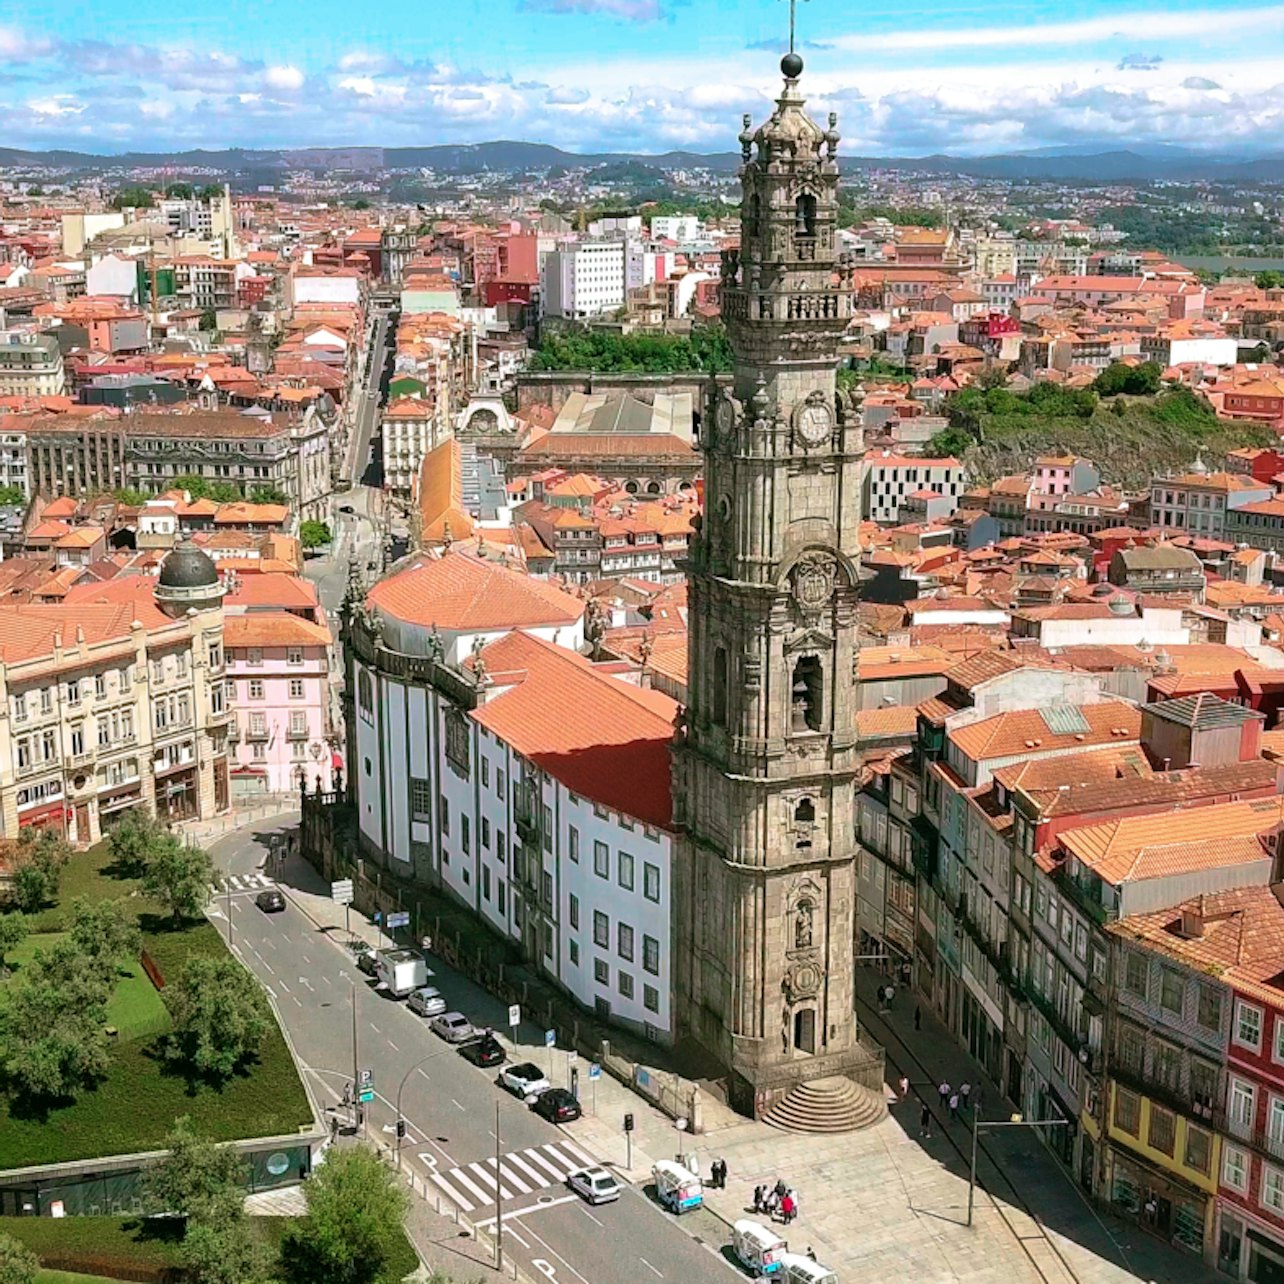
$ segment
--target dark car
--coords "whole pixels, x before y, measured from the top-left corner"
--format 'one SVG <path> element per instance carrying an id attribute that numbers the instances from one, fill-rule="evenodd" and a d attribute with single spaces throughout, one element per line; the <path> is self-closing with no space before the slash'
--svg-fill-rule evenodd
<path id="1" fill-rule="evenodd" d="M 365 947 L 355 955 L 358 968 L 363 974 L 373 976 L 377 974 L 377 951 L 369 947 Z"/>
<path id="2" fill-rule="evenodd" d="M 258 894 L 255 899 L 256 906 L 264 912 L 271 913 L 284 911 L 286 907 L 286 900 L 282 893 L 275 889 L 269 889 Z"/>
<path id="3" fill-rule="evenodd" d="M 540 1094 L 530 1108 L 548 1121 L 559 1124 L 579 1119 L 582 1114 L 580 1104 L 570 1092 L 561 1088 L 552 1088 Z"/>
<path id="4" fill-rule="evenodd" d="M 492 1034 L 488 1033 L 481 1038 L 463 1045 L 458 1049 L 461 1055 L 476 1065 L 483 1067 L 490 1067 L 502 1064 L 506 1058 L 504 1048 Z"/>

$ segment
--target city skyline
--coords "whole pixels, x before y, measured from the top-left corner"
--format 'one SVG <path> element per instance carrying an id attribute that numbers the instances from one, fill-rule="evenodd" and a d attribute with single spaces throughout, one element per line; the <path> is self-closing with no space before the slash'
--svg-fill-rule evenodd
<path id="1" fill-rule="evenodd" d="M 0 98 L 11 146 L 104 152 L 230 146 L 405 145 L 514 139 L 549 142 L 574 151 L 724 150 L 728 127 L 744 111 L 760 116 L 778 86 L 774 54 L 787 44 L 788 14 L 780 0 L 691 0 L 463 0 L 448 30 L 420 31 L 418 13 L 395 3 L 374 14 L 359 33 L 331 0 L 285 16 L 235 0 L 216 14 L 180 16 L 147 0 L 125 14 L 99 5 L 41 14 L 0 6 Z M 1260 52 L 1284 27 L 1284 5 L 1183 5 L 1115 11 L 1096 1 L 1067 10 L 1044 2 L 1028 6 L 921 5 L 855 19 L 844 7 L 819 1 L 799 7 L 799 46 L 808 64 L 804 83 L 813 111 L 838 110 L 847 153 L 983 155 L 1061 145 L 1150 145 L 1173 141 L 1206 150 L 1261 151 L 1284 117 L 1278 62 Z"/>

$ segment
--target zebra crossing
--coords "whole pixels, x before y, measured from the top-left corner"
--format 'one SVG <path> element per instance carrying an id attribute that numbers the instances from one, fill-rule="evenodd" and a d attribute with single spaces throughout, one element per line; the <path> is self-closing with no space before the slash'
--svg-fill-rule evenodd
<path id="1" fill-rule="evenodd" d="M 212 896 L 220 896 L 225 894 L 229 888 L 234 892 L 254 892 L 275 886 L 272 880 L 261 873 L 254 873 L 241 875 L 231 875 L 220 878 L 219 881 L 210 885 Z"/>
<path id="2" fill-rule="evenodd" d="M 450 1169 L 443 1173 L 433 1172 L 429 1179 L 466 1215 L 478 1208 L 494 1207 L 496 1188 L 503 1202 L 550 1187 L 563 1185 L 570 1173 L 597 1162 L 567 1140 L 507 1153 L 502 1156 L 498 1173 L 495 1158 Z"/>

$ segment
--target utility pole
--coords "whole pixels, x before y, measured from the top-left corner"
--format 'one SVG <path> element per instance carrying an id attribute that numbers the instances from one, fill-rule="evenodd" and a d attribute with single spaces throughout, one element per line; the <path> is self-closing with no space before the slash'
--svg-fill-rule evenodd
<path id="1" fill-rule="evenodd" d="M 364 1121 L 364 1111 L 359 1099 L 359 1065 L 357 1016 L 356 1001 L 356 989 L 354 981 L 350 984 L 352 1029 L 352 1092 L 354 1115 L 354 1124 L 358 1129 Z"/>
<path id="2" fill-rule="evenodd" d="M 972 1140 L 969 1176 L 969 1190 L 967 1226 L 973 1225 L 974 1192 L 976 1184 L 977 1150 L 977 1134 L 982 1127 L 989 1129 L 1026 1127 L 1031 1128 L 1062 1126 L 1068 1126 L 1071 1121 L 1061 1118 L 1030 1120 L 1024 1120 L 1020 1113 L 1013 1113 L 1008 1120 L 979 1121 L 974 1110 L 972 1122 Z"/>
<path id="3" fill-rule="evenodd" d="M 228 923 L 228 938 L 229 950 L 232 946 L 233 942 L 233 914 L 232 891 L 230 877 L 225 875 L 224 878 L 226 894 L 227 915 Z"/>
<path id="4" fill-rule="evenodd" d="M 501 1271 L 503 1266 L 502 1223 L 502 1196 L 501 1191 L 502 1185 L 500 1123 L 500 1104 L 497 1098 L 495 1108 L 496 1119 L 495 1128 L 496 1152 L 496 1269 Z"/>

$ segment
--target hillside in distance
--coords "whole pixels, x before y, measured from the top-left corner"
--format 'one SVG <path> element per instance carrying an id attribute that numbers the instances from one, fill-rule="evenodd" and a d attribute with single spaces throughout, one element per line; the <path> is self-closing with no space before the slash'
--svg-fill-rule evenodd
<path id="1" fill-rule="evenodd" d="M 196 150 L 112 155 L 62 150 L 39 152 L 0 146 L 0 166 L 68 169 L 88 173 L 164 166 L 219 171 L 232 177 L 301 168 L 337 171 L 373 172 L 382 169 L 429 168 L 443 175 L 465 176 L 496 172 L 515 173 L 581 169 L 631 163 L 662 171 L 701 169 L 734 175 L 741 161 L 738 152 L 701 153 L 681 150 L 662 153 L 574 153 L 543 143 L 502 140 L 475 144 L 447 144 L 391 148 L 367 147 Z M 1258 156 L 1211 154 L 1178 148 L 1102 149 L 1081 146 L 974 157 L 955 157 L 939 154 L 922 157 L 841 156 L 841 163 L 846 170 L 891 169 L 1015 181 L 1028 180 L 1083 182 L 1202 180 L 1255 183 L 1280 182 L 1284 172 L 1284 153 Z"/>

